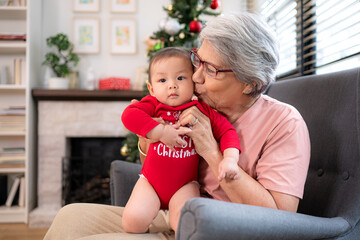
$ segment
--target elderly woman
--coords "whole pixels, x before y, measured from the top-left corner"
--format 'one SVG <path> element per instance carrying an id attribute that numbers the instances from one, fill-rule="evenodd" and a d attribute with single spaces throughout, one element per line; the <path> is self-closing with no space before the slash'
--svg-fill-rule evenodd
<path id="1" fill-rule="evenodd" d="M 262 94 L 270 82 L 274 80 L 278 59 L 277 44 L 267 25 L 258 17 L 249 13 L 243 13 L 236 15 L 220 16 L 209 22 L 199 35 L 202 42 L 200 49 L 191 51 L 191 59 L 196 71 L 193 76 L 197 97 L 228 118 L 237 131 L 242 149 L 238 163 L 239 179 L 218 181 L 218 166 L 222 158 L 221 152 L 211 130 L 209 119 L 195 107 L 185 110 L 182 114 L 179 121 L 181 125 L 194 125 L 189 135 L 193 140 L 197 151 L 203 159 L 200 166 L 199 180 L 203 196 L 220 200 L 286 210 L 295 212 L 302 197 L 310 156 L 310 145 L 308 131 L 305 123 L 298 111 L 292 107 Z M 114 237 L 121 239 L 173 239 L 168 222 L 167 212 L 160 211 L 149 230 L 151 233 L 139 236 L 124 233 L 121 225 L 122 208 L 118 207 L 92 204 L 71 204 L 61 209 L 44 239 L 109 239 Z M 147 142 L 141 139 L 140 146 L 143 152 L 147 147 Z"/>

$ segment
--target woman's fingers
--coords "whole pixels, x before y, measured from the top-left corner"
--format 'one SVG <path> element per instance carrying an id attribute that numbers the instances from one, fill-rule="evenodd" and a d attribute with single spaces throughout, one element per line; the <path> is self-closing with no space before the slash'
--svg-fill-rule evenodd
<path id="1" fill-rule="evenodd" d="M 178 131 L 179 135 L 185 135 L 193 131 L 189 128 L 187 127 L 179 127 L 177 131 Z"/>

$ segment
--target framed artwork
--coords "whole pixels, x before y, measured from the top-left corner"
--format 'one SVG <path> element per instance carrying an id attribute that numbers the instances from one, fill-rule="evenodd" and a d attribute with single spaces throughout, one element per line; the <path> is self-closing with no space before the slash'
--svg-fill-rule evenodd
<path id="1" fill-rule="evenodd" d="M 82 54 L 95 54 L 99 53 L 100 47 L 100 34 L 99 19 L 96 17 L 74 17 L 73 22 L 73 34 L 74 52 Z"/>
<path id="2" fill-rule="evenodd" d="M 100 8 L 100 0 L 73 0 L 73 11 L 76 12 L 99 12 Z"/>
<path id="3" fill-rule="evenodd" d="M 110 8 L 111 12 L 116 13 L 132 13 L 136 12 L 136 0 L 110 0 Z"/>
<path id="4" fill-rule="evenodd" d="M 110 52 L 113 54 L 135 54 L 136 52 L 136 24 L 135 20 L 129 19 L 111 19 L 110 22 Z"/>

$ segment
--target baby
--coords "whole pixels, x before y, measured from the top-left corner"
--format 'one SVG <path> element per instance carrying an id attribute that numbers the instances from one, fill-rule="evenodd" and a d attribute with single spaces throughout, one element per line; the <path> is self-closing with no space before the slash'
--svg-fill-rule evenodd
<path id="1" fill-rule="evenodd" d="M 129 105 L 122 114 L 122 121 L 126 128 L 135 133 L 153 141 L 149 148 L 141 173 L 123 213 L 122 223 L 125 231 L 135 233 L 143 233 L 147 231 L 149 226 L 158 213 L 159 209 L 169 209 L 170 226 L 176 231 L 181 208 L 187 199 L 200 196 L 197 180 L 199 156 L 195 151 L 191 138 L 185 135 L 192 129 L 187 127 L 177 127 L 176 124 L 183 110 L 192 106 L 198 107 L 210 120 L 214 136 L 220 143 L 220 147 L 223 152 L 224 158 L 220 164 L 219 179 L 226 177 L 232 179 L 237 178 L 240 149 L 239 138 L 235 130 L 227 119 L 212 109 L 206 103 L 193 100 L 194 86 L 192 79 L 193 69 L 189 52 L 183 49 L 171 47 L 160 50 L 153 57 L 149 65 L 149 80 L 147 86 L 151 95 L 145 97 L 139 102 Z M 154 121 L 154 117 L 162 119 L 165 124 Z M 195 118 L 193 126 L 198 122 Z"/>

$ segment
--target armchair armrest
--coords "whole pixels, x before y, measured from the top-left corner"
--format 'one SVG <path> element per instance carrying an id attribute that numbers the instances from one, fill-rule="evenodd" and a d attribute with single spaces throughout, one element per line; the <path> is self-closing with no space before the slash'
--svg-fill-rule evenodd
<path id="1" fill-rule="evenodd" d="M 138 174 L 140 174 L 141 170 L 141 165 L 139 164 L 132 163 L 119 160 L 116 160 L 111 163 L 110 172 L 110 184 L 111 200 L 111 204 L 117 206 L 125 206 L 131 194 L 133 188 L 138 178 Z"/>
<path id="2" fill-rule="evenodd" d="M 210 240 L 225 239 L 229 240 L 236 239 L 313 239 L 325 239 L 345 234 L 351 227 L 349 223 L 342 217 L 328 218 L 317 217 L 301 214 L 254 206 L 224 202 L 216 200 L 201 198 L 195 198 L 187 201 L 182 209 L 177 232 L 176 239 L 180 240 L 187 239 L 195 240 L 196 239 L 205 239 Z"/>

